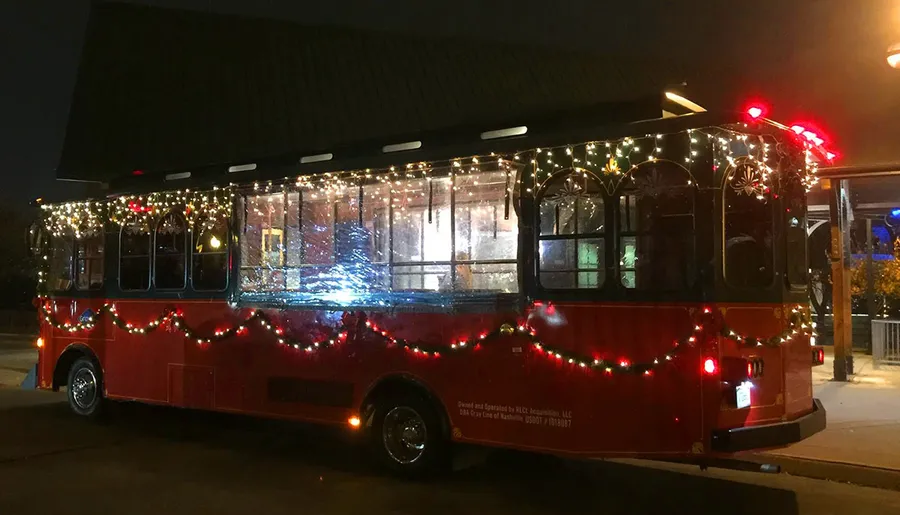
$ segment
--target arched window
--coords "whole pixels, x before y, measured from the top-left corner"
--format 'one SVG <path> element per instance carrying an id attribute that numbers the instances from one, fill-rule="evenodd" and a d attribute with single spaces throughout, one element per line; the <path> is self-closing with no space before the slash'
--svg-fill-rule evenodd
<path id="1" fill-rule="evenodd" d="M 771 285 L 774 279 L 774 254 L 773 250 L 774 208 L 770 193 L 764 185 L 760 170 L 756 164 L 748 161 L 739 161 L 733 166 L 729 167 L 724 178 L 723 195 L 724 278 L 729 285 L 741 288 L 765 288 Z"/>
<path id="2" fill-rule="evenodd" d="M 695 186 L 688 171 L 669 160 L 643 164 L 625 176 L 619 191 L 619 221 L 618 254 L 619 278 L 622 286 L 628 289 L 664 291 L 673 291 L 690 287 L 694 284 L 696 276 L 694 222 Z"/>
<path id="3" fill-rule="evenodd" d="M 149 290 L 150 278 L 151 234 L 146 224 L 135 221 L 124 226 L 120 233 L 120 243 L 119 282 L 121 290 Z"/>
<path id="4" fill-rule="evenodd" d="M 580 171 L 559 174 L 550 179 L 541 192 L 539 216 L 539 282 L 546 289 L 598 288 L 603 285 L 605 278 L 605 206 L 601 191 L 602 185 L 592 176 Z"/>
<path id="5" fill-rule="evenodd" d="M 77 290 L 96 290 L 102 288 L 104 279 L 104 237 L 103 230 L 101 229 L 83 235 L 75 241 L 75 284 Z"/>
<path id="6" fill-rule="evenodd" d="M 183 289 L 185 285 L 187 232 L 184 219 L 180 213 L 171 212 L 162 217 L 157 226 L 155 238 L 155 286 L 159 289 Z"/>
<path id="7" fill-rule="evenodd" d="M 221 291 L 226 288 L 228 281 L 228 244 L 229 238 L 227 221 L 223 218 L 212 222 L 203 219 L 195 225 L 193 232 L 194 236 L 192 268 L 192 286 L 195 291 Z"/>

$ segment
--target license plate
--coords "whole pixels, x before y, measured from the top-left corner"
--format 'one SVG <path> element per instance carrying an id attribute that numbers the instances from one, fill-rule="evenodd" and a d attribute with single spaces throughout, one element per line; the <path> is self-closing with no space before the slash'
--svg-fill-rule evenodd
<path id="1" fill-rule="evenodd" d="M 736 388 L 736 397 L 737 407 L 738 409 L 749 407 L 751 404 L 751 385 L 747 384 L 742 384 Z"/>

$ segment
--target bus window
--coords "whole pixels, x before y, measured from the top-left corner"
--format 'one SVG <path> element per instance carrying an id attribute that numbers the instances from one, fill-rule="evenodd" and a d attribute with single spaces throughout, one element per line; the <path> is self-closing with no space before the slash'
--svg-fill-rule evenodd
<path id="1" fill-rule="evenodd" d="M 545 188 L 541 198 L 539 215 L 540 219 L 539 250 L 540 275 L 539 279 L 542 286 L 549 289 L 596 288 L 603 285 L 605 278 L 605 209 L 599 182 L 579 172 L 566 175 L 557 175 Z"/>
<path id="2" fill-rule="evenodd" d="M 154 279 L 156 287 L 160 289 L 183 289 L 185 285 L 187 232 L 184 217 L 180 213 L 170 212 L 163 217 L 157 225 L 155 241 L 155 269 Z"/>
<path id="3" fill-rule="evenodd" d="M 619 236 L 618 240 L 619 274 L 621 285 L 628 289 L 666 291 L 674 291 L 692 286 L 695 279 L 694 248 L 694 189 L 688 171 L 669 161 L 640 166 L 626 177 L 619 198 Z"/>
<path id="4" fill-rule="evenodd" d="M 245 291 L 264 291 L 283 290 L 285 286 L 284 268 L 285 260 L 284 230 L 285 216 L 284 204 L 285 196 L 282 192 L 273 194 L 249 195 L 244 198 L 245 215 L 243 231 L 241 238 L 241 288 Z"/>
<path id="5" fill-rule="evenodd" d="M 381 182 L 322 191 L 310 189 L 270 195 L 247 196 L 244 200 L 246 218 L 241 246 L 242 290 L 247 291 L 295 291 L 313 293 L 349 293 L 393 290 L 402 291 L 471 291 L 514 292 L 518 290 L 517 259 L 518 228 L 516 210 L 506 204 L 515 178 L 505 171 L 461 173 L 456 176 L 407 177 L 389 183 Z"/>
<path id="6" fill-rule="evenodd" d="M 730 286 L 742 288 L 765 288 L 771 285 L 774 278 L 773 249 L 773 206 L 769 196 L 760 185 L 762 181 L 757 166 L 747 163 L 741 163 L 729 170 L 723 192 L 724 279 Z"/>
<path id="7" fill-rule="evenodd" d="M 119 281 L 121 290 L 149 290 L 150 277 L 151 234 L 147 227 L 139 222 L 134 222 L 123 227 L 120 234 L 120 274 Z"/>
<path id="8" fill-rule="evenodd" d="M 77 290 L 96 290 L 102 288 L 104 277 L 104 236 L 102 231 L 96 233 L 85 235 L 75 241 L 75 285 Z"/>
<path id="9" fill-rule="evenodd" d="M 456 261 L 455 290 L 482 290 L 516 292 L 518 283 L 516 263 L 518 244 L 518 220 L 514 209 L 506 207 L 506 195 L 510 179 L 505 171 L 472 173 L 455 177 L 455 237 Z"/>
<path id="10" fill-rule="evenodd" d="M 452 245 L 450 197 L 451 177 L 441 177 L 428 180 L 424 178 L 406 181 L 401 187 L 394 187 L 391 203 L 393 212 L 391 250 L 393 260 L 392 275 L 392 289 L 397 290 L 433 290 L 453 288 L 451 271 Z M 458 252 L 457 259 L 466 257 Z M 422 262 L 432 262 L 427 265 Z"/>
<path id="11" fill-rule="evenodd" d="M 803 185 L 798 181 L 792 181 L 785 196 L 788 204 L 786 209 L 785 222 L 787 261 L 786 275 L 790 286 L 803 289 L 807 287 L 807 277 L 808 267 L 807 260 L 806 197 Z"/>
<path id="12" fill-rule="evenodd" d="M 221 291 L 226 288 L 228 277 L 228 231 L 226 219 L 220 219 L 212 223 L 202 220 L 193 227 L 194 238 L 191 281 L 193 289 L 197 291 Z"/>
<path id="13" fill-rule="evenodd" d="M 387 289 L 390 284 L 389 263 L 390 249 L 390 223 L 388 218 L 390 199 L 390 185 L 379 183 L 367 184 L 362 187 L 362 223 L 360 236 L 364 241 L 361 256 L 363 267 L 361 272 L 372 289 L 380 290 Z"/>
<path id="14" fill-rule="evenodd" d="M 72 278 L 73 238 L 71 235 L 51 236 L 50 243 L 50 254 L 48 288 L 52 291 L 66 291 L 71 287 Z"/>

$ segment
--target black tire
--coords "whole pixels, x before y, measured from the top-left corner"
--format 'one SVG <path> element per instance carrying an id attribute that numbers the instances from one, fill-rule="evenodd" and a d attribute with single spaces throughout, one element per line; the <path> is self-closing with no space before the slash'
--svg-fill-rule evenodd
<path id="1" fill-rule="evenodd" d="M 395 474 L 412 479 L 426 478 L 448 471 L 450 463 L 450 444 L 438 410 L 433 403 L 419 395 L 412 393 L 405 393 L 386 396 L 377 400 L 374 405 L 373 420 L 368 437 L 371 448 L 379 462 Z"/>
<path id="2" fill-rule="evenodd" d="M 83 357 L 76 360 L 72 365 L 69 371 L 67 385 L 67 396 L 69 405 L 73 412 L 81 416 L 92 419 L 99 419 L 102 415 L 105 402 L 104 396 L 102 371 L 95 361 L 87 357 Z"/>

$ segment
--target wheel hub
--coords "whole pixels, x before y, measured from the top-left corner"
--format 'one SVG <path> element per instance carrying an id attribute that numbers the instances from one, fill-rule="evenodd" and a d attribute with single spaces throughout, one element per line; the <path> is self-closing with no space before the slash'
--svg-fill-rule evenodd
<path id="1" fill-rule="evenodd" d="M 427 434 L 426 425 L 420 414 L 410 407 L 395 407 L 386 414 L 383 429 L 383 441 L 386 449 L 391 458 L 402 464 L 411 464 L 420 458 L 425 451 Z"/>
<path id="2" fill-rule="evenodd" d="M 95 374 L 89 368 L 82 368 L 76 372 L 73 378 L 71 386 L 73 400 L 77 407 L 84 409 L 90 408 L 93 404 L 97 395 L 97 383 Z"/>

